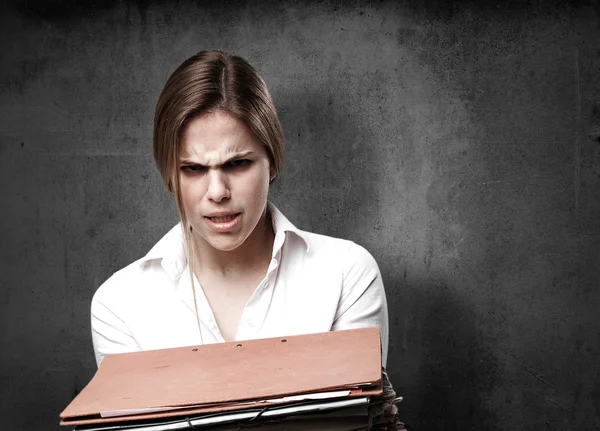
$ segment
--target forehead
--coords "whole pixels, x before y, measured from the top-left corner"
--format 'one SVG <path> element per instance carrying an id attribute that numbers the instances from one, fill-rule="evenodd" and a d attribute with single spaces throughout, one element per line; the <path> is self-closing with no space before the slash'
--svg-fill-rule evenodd
<path id="1" fill-rule="evenodd" d="M 216 162 L 232 154 L 250 151 L 266 156 L 266 152 L 254 134 L 243 121 L 228 113 L 218 111 L 213 113 L 207 113 L 190 120 L 184 129 L 181 138 L 181 158 L 188 158 L 198 162 Z"/>

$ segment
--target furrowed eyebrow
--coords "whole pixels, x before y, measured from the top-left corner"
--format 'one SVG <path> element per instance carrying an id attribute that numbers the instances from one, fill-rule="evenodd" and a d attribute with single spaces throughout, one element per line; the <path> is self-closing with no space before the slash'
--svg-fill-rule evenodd
<path id="1" fill-rule="evenodd" d="M 186 158 L 184 159 L 180 159 L 180 164 L 189 165 L 198 165 L 202 166 L 202 165 L 196 162 Z"/>
<path id="2" fill-rule="evenodd" d="M 252 154 L 254 152 L 252 151 L 245 151 L 247 152 L 238 153 L 233 155 L 225 160 L 221 163 L 216 165 L 217 166 L 222 166 L 233 161 L 242 159 Z M 187 165 L 199 166 L 208 167 L 208 166 L 202 164 L 194 161 L 188 158 L 184 158 L 180 159 L 180 164 Z"/>

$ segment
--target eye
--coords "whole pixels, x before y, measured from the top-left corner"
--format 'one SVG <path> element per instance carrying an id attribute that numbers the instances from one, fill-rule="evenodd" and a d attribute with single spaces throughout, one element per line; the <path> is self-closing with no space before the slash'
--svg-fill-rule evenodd
<path id="1" fill-rule="evenodd" d="M 226 166 L 230 168 L 240 168 L 248 166 L 251 162 L 250 160 L 246 159 L 236 159 L 238 160 L 233 160 L 229 162 L 228 162 Z"/>
<path id="2" fill-rule="evenodd" d="M 206 167 L 202 165 L 182 165 L 180 168 L 181 172 L 185 174 L 196 174 L 203 173 L 206 171 Z"/>

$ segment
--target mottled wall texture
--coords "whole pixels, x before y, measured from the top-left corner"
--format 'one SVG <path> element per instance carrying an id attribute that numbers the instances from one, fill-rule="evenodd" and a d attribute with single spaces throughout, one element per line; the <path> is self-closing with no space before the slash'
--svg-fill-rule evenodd
<path id="1" fill-rule="evenodd" d="M 0 158 L 1 239 L 0 304 L 1 331 L 0 430 L 58 430 L 58 415 L 95 372 L 89 324 L 89 305 L 95 289 L 113 272 L 141 256 L 177 221 L 176 207 L 161 183 L 151 155 L 151 128 L 155 101 L 169 73 L 184 59 L 202 49 L 222 48 L 243 56 L 259 69 L 272 91 L 287 137 L 287 157 L 284 170 L 272 192 L 272 200 L 301 228 L 354 240 L 369 249 L 379 262 L 388 295 L 391 332 L 389 370 L 398 393 L 404 397 L 401 416 L 418 430 L 600 430 L 600 7 L 597 2 L 565 2 L 295 1 L 86 2 L 4 1 L 1 17 Z"/>

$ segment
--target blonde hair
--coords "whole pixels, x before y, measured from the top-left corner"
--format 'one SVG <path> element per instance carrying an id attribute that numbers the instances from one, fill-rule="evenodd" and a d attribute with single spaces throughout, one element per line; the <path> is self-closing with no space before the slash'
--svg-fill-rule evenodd
<path id="1" fill-rule="evenodd" d="M 191 275 L 193 278 L 194 244 L 182 200 L 179 176 L 179 162 L 181 147 L 181 136 L 188 122 L 201 115 L 219 111 L 228 113 L 240 120 L 250 129 L 265 148 L 270 164 L 271 182 L 277 176 L 283 166 L 284 148 L 284 138 L 276 110 L 270 94 L 265 83 L 256 70 L 246 61 L 240 57 L 221 51 L 202 51 L 186 60 L 174 71 L 167 81 L 158 99 L 154 116 L 153 147 L 154 157 L 166 188 L 175 195 L 185 237 L 187 257 Z"/>

